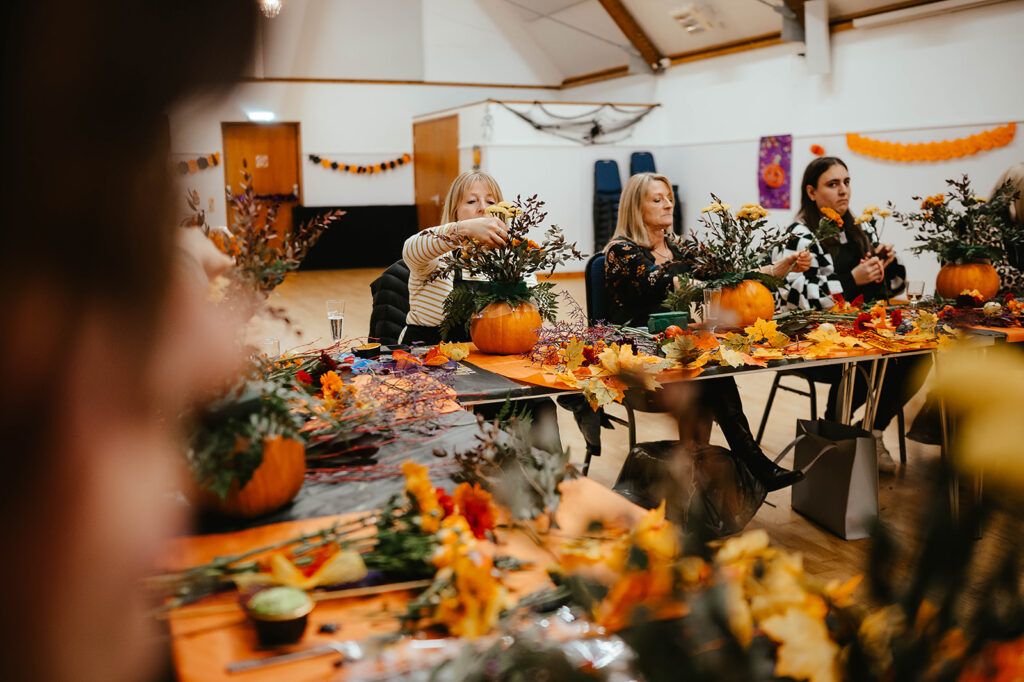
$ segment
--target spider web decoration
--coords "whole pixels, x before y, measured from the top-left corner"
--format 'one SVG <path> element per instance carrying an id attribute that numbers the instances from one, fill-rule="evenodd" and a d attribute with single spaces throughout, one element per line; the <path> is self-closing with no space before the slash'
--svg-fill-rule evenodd
<path id="1" fill-rule="evenodd" d="M 521 111 L 501 101 L 495 102 L 537 130 L 583 144 L 588 145 L 617 143 L 628 138 L 633 134 L 631 129 L 659 105 L 642 105 L 623 107 L 609 103 L 600 105 L 589 111 L 567 116 L 554 113 L 539 102 L 533 102 L 526 111 Z"/>

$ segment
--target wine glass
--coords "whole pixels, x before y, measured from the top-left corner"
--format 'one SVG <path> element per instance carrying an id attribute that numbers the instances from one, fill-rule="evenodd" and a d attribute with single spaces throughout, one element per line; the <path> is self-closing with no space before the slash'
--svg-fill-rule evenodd
<path id="1" fill-rule="evenodd" d="M 704 304 L 703 302 L 703 316 L 704 322 L 710 332 L 714 334 L 719 314 L 721 295 L 721 288 L 708 288 L 703 291 Z"/>
<path id="2" fill-rule="evenodd" d="M 916 308 L 918 300 L 923 296 L 925 281 L 914 280 L 916 281 L 908 281 L 906 292 L 911 304 L 911 308 Z"/>
<path id="3" fill-rule="evenodd" d="M 332 339 L 335 343 L 341 340 L 343 336 L 343 323 L 345 308 L 345 300 L 341 299 L 328 299 L 326 303 L 327 316 L 331 330 Z"/>
<path id="4" fill-rule="evenodd" d="M 262 340 L 259 345 L 261 354 L 269 360 L 275 360 L 279 358 L 281 354 L 280 341 L 278 338 L 269 337 Z"/>

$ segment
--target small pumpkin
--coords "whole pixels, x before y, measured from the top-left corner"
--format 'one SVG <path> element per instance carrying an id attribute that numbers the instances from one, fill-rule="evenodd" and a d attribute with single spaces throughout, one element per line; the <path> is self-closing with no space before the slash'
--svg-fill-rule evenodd
<path id="1" fill-rule="evenodd" d="M 765 285 L 755 280 L 745 280 L 736 285 L 722 289 L 720 303 L 722 323 L 728 327 L 744 327 L 754 324 L 759 319 L 770 320 L 775 314 L 775 303 L 773 295 Z"/>
<path id="2" fill-rule="evenodd" d="M 995 297 L 999 290 L 1000 280 L 998 273 L 991 264 L 983 263 L 957 265 L 951 264 L 944 265 L 940 270 L 936 280 L 936 291 L 939 296 L 950 299 L 955 299 L 964 290 L 977 290 L 985 300 Z"/>
<path id="3" fill-rule="evenodd" d="M 766 166 L 762 172 L 762 178 L 768 187 L 773 189 L 782 186 L 786 178 L 786 172 L 779 163 L 773 163 Z"/>
<path id="4" fill-rule="evenodd" d="M 232 485 L 225 499 L 205 489 L 198 492 L 196 501 L 199 506 L 229 516 L 243 518 L 254 518 L 278 509 L 288 503 L 297 495 L 303 484 L 305 472 L 305 445 L 301 442 L 279 436 L 263 439 L 263 461 L 243 488 L 239 489 L 237 480 Z M 235 452 L 243 450 L 249 442 L 239 437 Z"/>
<path id="5" fill-rule="evenodd" d="M 481 352 L 499 355 L 507 355 L 525 353 L 533 348 L 539 337 L 537 330 L 542 326 L 542 320 L 537 307 L 532 303 L 528 302 L 513 306 L 504 302 L 494 302 L 472 317 L 470 324 L 470 338 Z"/>

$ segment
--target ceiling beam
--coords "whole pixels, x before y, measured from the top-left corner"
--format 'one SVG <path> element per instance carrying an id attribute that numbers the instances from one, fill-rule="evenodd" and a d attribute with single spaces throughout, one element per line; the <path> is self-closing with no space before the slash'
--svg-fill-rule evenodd
<path id="1" fill-rule="evenodd" d="M 655 72 L 662 70 L 661 60 L 664 56 L 657 48 L 621 0 L 598 0 L 605 10 L 633 46 L 640 54 L 647 65 Z"/>

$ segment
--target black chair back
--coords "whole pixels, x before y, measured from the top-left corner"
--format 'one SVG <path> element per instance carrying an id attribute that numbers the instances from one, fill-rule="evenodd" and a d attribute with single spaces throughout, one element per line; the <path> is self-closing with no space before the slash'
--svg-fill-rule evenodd
<path id="1" fill-rule="evenodd" d="M 605 254 L 599 250 L 587 260 L 585 267 L 585 289 L 588 323 L 592 325 L 601 320 L 607 320 L 609 312 L 607 301 L 607 293 L 605 287 Z"/>
<path id="2" fill-rule="evenodd" d="M 372 304 L 369 334 L 370 339 L 386 345 L 396 345 L 400 335 L 406 324 L 406 317 L 409 310 L 409 302 L 408 283 L 410 272 L 403 260 L 399 259 L 385 270 L 381 275 L 370 284 L 372 299 Z"/>

